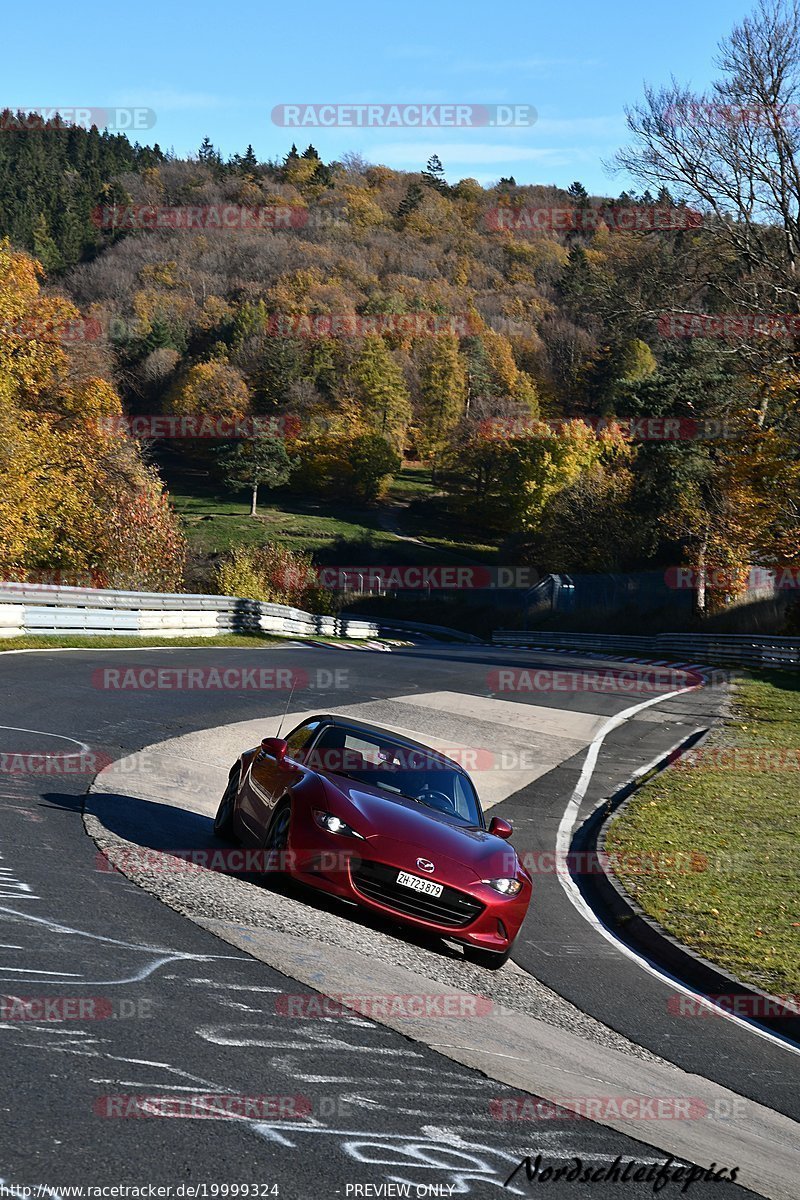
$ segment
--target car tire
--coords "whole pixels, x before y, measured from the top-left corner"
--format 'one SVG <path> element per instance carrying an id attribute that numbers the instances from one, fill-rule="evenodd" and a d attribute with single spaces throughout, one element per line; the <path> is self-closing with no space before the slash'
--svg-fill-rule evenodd
<path id="1" fill-rule="evenodd" d="M 279 803 L 267 830 L 264 842 L 264 849 L 270 857 L 272 854 L 281 855 L 287 851 L 291 816 L 291 807 L 289 799 L 285 799 Z M 270 864 L 269 870 L 278 874 L 287 874 L 286 868 L 279 865 Z"/>
<path id="2" fill-rule="evenodd" d="M 464 945 L 464 955 L 467 961 L 488 970 L 498 970 L 508 962 L 511 952 L 511 948 L 504 952 L 497 952 L 468 945 Z"/>
<path id="3" fill-rule="evenodd" d="M 215 816 L 213 826 L 214 835 L 220 838 L 234 839 L 233 825 L 234 810 L 240 775 L 240 769 L 238 765 L 230 773 L 228 783 L 222 797 Z"/>

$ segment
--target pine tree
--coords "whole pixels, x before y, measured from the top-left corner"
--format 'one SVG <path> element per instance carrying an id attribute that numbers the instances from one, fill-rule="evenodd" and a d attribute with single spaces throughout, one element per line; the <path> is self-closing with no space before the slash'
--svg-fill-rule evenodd
<path id="1" fill-rule="evenodd" d="M 417 183 L 410 183 L 397 211 L 397 217 L 402 220 L 412 212 L 418 208 L 424 198 L 424 192 L 422 187 Z"/>
<path id="2" fill-rule="evenodd" d="M 47 271 L 55 270 L 63 265 L 63 260 L 55 241 L 51 235 L 48 220 L 45 213 L 41 212 L 36 219 L 32 233 L 32 247 L 34 256 L 39 260 Z"/>
<path id="3" fill-rule="evenodd" d="M 288 401 L 291 384 L 301 376 L 301 357 L 299 344 L 294 338 L 266 337 L 260 355 L 260 360 L 251 382 L 254 388 L 253 405 L 255 411 L 259 413 L 271 412 Z"/>
<path id="4" fill-rule="evenodd" d="M 592 267 L 583 247 L 577 244 L 570 249 L 568 259 L 561 276 L 556 285 L 558 295 L 567 310 L 572 317 L 588 316 L 593 307 L 592 289 L 593 285 Z"/>
<path id="5" fill-rule="evenodd" d="M 422 178 L 425 184 L 444 194 L 449 191 L 445 176 L 444 168 L 438 155 L 434 154 L 429 158 L 425 169 L 422 173 Z"/>
<path id="6" fill-rule="evenodd" d="M 72 265 L 94 250 L 100 238 L 92 217 L 93 208 L 104 202 L 103 189 L 111 180 L 124 172 L 140 170 L 140 155 L 123 134 L 99 133 L 96 128 L 88 131 L 55 119 L 28 136 L 0 137 L 0 237 L 8 236 L 18 245 L 34 252 L 51 272 Z M 1 117 L 7 129 L 16 121 L 21 129 L 26 128 L 31 115 L 6 113 Z"/>
<path id="7" fill-rule="evenodd" d="M 210 167 L 216 167 L 220 165 L 221 161 L 221 157 L 216 149 L 213 145 L 208 136 L 205 136 L 198 152 L 198 156 L 201 162 Z"/>
<path id="8" fill-rule="evenodd" d="M 580 201 L 587 200 L 588 198 L 588 193 L 585 187 L 579 181 L 575 181 L 567 188 L 567 194 L 573 199 Z"/>

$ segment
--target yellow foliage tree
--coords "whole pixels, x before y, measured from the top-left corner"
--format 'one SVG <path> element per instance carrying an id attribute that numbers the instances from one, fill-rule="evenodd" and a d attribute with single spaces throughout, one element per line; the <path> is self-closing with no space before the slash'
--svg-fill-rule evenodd
<path id="1" fill-rule="evenodd" d="M 250 412 L 250 396 L 248 388 L 241 373 L 223 358 L 209 361 L 195 364 L 177 380 L 166 396 L 165 405 L 168 412 L 180 416 L 195 416 L 212 419 L 221 418 L 241 419 Z"/>
<path id="2" fill-rule="evenodd" d="M 13 250 L 7 241 L 0 243 L 0 403 L 0 575 L 22 580 L 31 573 L 66 571 L 105 578 L 113 571 L 126 586 L 149 586 L 155 578 L 162 586 L 178 586 L 183 569 L 182 542 L 174 516 L 169 512 L 159 479 L 144 465 L 138 447 L 118 426 L 122 406 L 114 387 L 104 379 L 83 373 L 74 352 L 69 352 L 69 333 L 81 319 L 77 308 L 60 298 L 40 294 L 41 267 L 28 255 Z M 147 488 L 157 499 L 157 520 L 135 532 L 125 521 L 128 550 L 122 555 L 107 534 L 116 519 Z M 149 564 L 146 573 L 130 551 L 135 542 Z"/>

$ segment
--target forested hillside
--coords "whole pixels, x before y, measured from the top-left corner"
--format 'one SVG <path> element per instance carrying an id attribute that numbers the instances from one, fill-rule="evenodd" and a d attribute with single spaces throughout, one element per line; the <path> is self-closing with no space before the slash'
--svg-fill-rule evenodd
<path id="1" fill-rule="evenodd" d="M 132 416 L 226 419 L 274 418 L 265 437 L 178 437 L 156 436 L 147 461 L 165 451 L 224 486 L 281 487 L 302 494 L 375 502 L 404 461 L 429 467 L 438 504 L 508 561 L 530 564 L 543 571 L 610 571 L 679 564 L 725 573 L 724 600 L 748 563 L 795 565 L 800 554 L 797 333 L 794 251 L 782 228 L 718 179 L 693 179 L 687 163 L 698 120 L 687 93 L 650 94 L 625 162 L 650 188 L 615 198 L 589 196 L 577 181 L 568 191 L 501 180 L 489 189 L 468 178 L 452 184 L 436 156 L 412 174 L 350 157 L 324 164 L 312 145 L 263 164 L 250 148 L 225 162 L 208 140 L 187 160 L 129 143 L 124 136 L 58 129 L 0 138 L 0 234 L 7 238 L 0 290 L 20 321 L 18 278 L 24 275 L 27 304 L 57 303 L 37 296 L 32 263 L 13 248 L 35 255 L 46 270 L 45 297 L 62 296 L 80 309 L 83 322 L 66 344 L 51 323 L 54 363 L 30 385 L 16 346 L 6 351 L 14 382 L 3 416 L 16 429 L 63 428 L 65 405 L 73 423 L 118 411 L 65 379 L 91 377 Z M 87 570 L 101 565 L 64 520 L 54 540 L 52 513 L 41 512 L 42 534 L 23 542 L 3 533 L 0 561 L 7 572 L 60 566 L 65 556 Z M 131 477 L 111 462 L 118 452 L 155 480 L 131 437 L 105 423 L 114 449 L 99 455 L 120 480 Z M 714 139 L 742 135 L 742 116 L 718 110 L 705 134 L 713 174 Z M 655 157 L 654 113 L 671 124 L 671 156 Z M 16 488 L 23 461 L 4 450 L 3 473 Z M 42 334 L 29 323 L 15 335 L 30 348 Z"/>
<path id="2" fill-rule="evenodd" d="M 48 270 L 58 271 L 92 255 L 102 242 L 92 216 L 95 206 L 103 200 L 112 201 L 116 194 L 113 181 L 120 173 L 140 170 L 164 161 L 159 147 L 132 146 L 126 136 L 68 126 L 58 121 L 38 122 L 28 114 L 16 114 L 7 109 L 0 112 L 0 233 L 10 237 L 14 244 L 33 253 Z"/>

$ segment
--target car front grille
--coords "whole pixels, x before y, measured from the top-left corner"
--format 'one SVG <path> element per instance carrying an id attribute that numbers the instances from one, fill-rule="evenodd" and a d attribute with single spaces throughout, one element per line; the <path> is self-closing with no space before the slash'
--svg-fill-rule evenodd
<path id="1" fill-rule="evenodd" d="M 439 925 L 455 928 L 464 927 L 476 919 L 484 910 L 485 905 L 471 896 L 445 885 L 439 898 L 416 892 L 396 882 L 398 868 L 372 862 L 363 861 L 357 866 L 352 866 L 351 875 L 355 889 L 366 898 L 381 904 L 399 913 Z"/>

